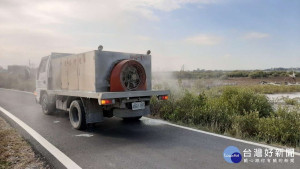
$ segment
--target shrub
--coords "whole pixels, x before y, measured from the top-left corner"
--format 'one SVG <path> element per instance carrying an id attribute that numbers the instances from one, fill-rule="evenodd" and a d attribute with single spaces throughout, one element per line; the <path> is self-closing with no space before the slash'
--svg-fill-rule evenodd
<path id="1" fill-rule="evenodd" d="M 261 118 L 259 124 L 259 136 L 258 136 L 260 139 L 270 143 L 274 142 L 279 143 L 286 145 L 294 146 L 295 147 L 300 145 L 300 113 L 294 110 L 290 110 L 287 108 L 279 108 L 271 117 L 267 118 Z"/>
<path id="2" fill-rule="evenodd" d="M 170 96 L 168 100 L 162 102 L 157 99 L 157 97 L 152 97 L 150 101 L 150 108 L 153 116 L 162 118 L 166 120 L 170 120 L 169 116 L 170 117 L 173 113 L 174 109 L 174 104 L 172 96 Z"/>
<path id="3" fill-rule="evenodd" d="M 152 114 L 155 116 L 158 116 L 164 119 L 187 124 L 191 124 L 211 127 L 214 131 L 222 133 L 231 130 L 233 121 L 236 116 L 244 116 L 252 112 L 257 112 L 259 117 L 268 117 L 273 110 L 270 104 L 267 99 L 264 95 L 257 94 L 252 91 L 248 89 L 239 89 L 231 87 L 227 87 L 221 93 L 215 92 L 217 93 L 210 92 L 202 93 L 198 95 L 192 93 L 188 91 L 181 91 L 184 93 L 181 96 L 172 94 L 169 100 L 162 102 L 158 102 L 156 98 L 152 98 L 151 103 Z M 249 132 L 251 136 L 252 132 Z"/>
<path id="4" fill-rule="evenodd" d="M 234 124 L 231 132 L 233 135 L 237 135 L 241 136 L 245 138 L 254 137 L 258 135 L 259 131 L 259 113 L 257 112 L 250 112 L 243 115 L 239 115 L 235 117 Z"/>
<path id="5" fill-rule="evenodd" d="M 297 105 L 298 104 L 298 100 L 296 99 L 292 99 L 287 97 L 283 99 L 286 104 L 289 105 Z"/>
<path id="6" fill-rule="evenodd" d="M 223 133 L 231 129 L 232 121 L 232 113 L 229 108 L 225 105 L 223 103 L 221 99 L 220 98 L 216 98 L 212 97 L 207 99 L 207 104 L 204 106 L 202 114 L 206 115 L 205 118 L 207 123 L 206 126 L 210 126 L 215 132 Z"/>
<path id="7" fill-rule="evenodd" d="M 255 72 L 251 72 L 249 75 L 249 77 L 253 78 L 253 79 L 257 78 L 268 77 L 268 74 L 266 72 L 260 71 L 253 71 Z"/>
<path id="8" fill-rule="evenodd" d="M 248 77 L 249 76 L 249 72 L 247 71 L 233 71 L 229 73 L 228 72 L 228 77 Z"/>
<path id="9" fill-rule="evenodd" d="M 270 115 L 270 114 L 273 110 L 271 105 L 266 97 L 266 96 L 253 92 L 252 90 L 240 88 L 227 87 L 225 88 L 224 88 L 223 92 L 220 98 L 222 100 L 223 104 L 227 106 L 227 107 L 233 114 L 240 115 L 245 115 L 245 113 L 251 112 L 255 112 L 255 111 L 259 112 L 259 117 L 266 117 Z"/>
<path id="10" fill-rule="evenodd" d="M 274 111 L 266 96 L 260 93 L 278 90 L 299 90 L 293 86 L 269 86 L 265 90 L 264 86 L 256 85 L 258 86 L 238 87 L 235 86 L 215 88 L 210 90 L 205 90 L 201 94 L 196 94 L 181 88 L 178 90 L 171 92 L 170 99 L 166 101 L 160 102 L 155 98 L 151 98 L 151 107 L 153 115 L 171 121 L 183 124 L 199 126 L 214 132 L 223 134 L 226 133 L 236 136 L 264 141 L 268 143 L 278 143 L 293 146 L 299 146 L 300 138 L 300 118 L 299 105 L 293 106 L 296 108 L 291 108 L 291 106 L 283 107 Z"/>

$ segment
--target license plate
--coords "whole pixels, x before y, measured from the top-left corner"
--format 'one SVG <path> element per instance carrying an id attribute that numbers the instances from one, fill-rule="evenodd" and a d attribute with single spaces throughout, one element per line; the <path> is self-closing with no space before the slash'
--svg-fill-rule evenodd
<path id="1" fill-rule="evenodd" d="M 132 103 L 132 110 L 136 110 L 145 109 L 145 102 L 136 102 Z"/>

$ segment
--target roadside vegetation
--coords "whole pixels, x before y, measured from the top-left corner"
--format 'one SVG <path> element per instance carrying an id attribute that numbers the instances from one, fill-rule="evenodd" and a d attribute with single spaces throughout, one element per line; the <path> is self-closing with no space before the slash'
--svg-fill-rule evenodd
<path id="1" fill-rule="evenodd" d="M 169 100 L 164 102 L 159 102 L 156 98 L 152 98 L 151 103 L 151 108 L 154 116 L 173 122 L 194 127 L 221 134 L 263 142 L 275 144 L 281 144 L 287 146 L 300 147 L 300 111 L 299 107 L 289 108 L 284 106 L 274 109 L 265 95 L 259 93 L 251 88 L 233 87 L 224 87 L 221 89 L 206 90 L 199 94 L 183 89 L 171 92 L 172 93 Z"/>
<path id="2" fill-rule="evenodd" d="M 215 71 L 209 70 L 195 70 L 193 71 L 175 71 L 174 74 L 177 77 L 175 78 L 191 79 L 220 78 L 224 79 L 227 78 L 233 78 L 248 77 L 253 79 L 262 78 L 281 77 L 289 77 L 287 76 L 293 73 L 292 71 L 267 71 L 257 70 L 251 71 L 241 70 L 229 71 L 213 70 Z M 300 73 L 299 72 L 295 72 L 296 76 L 299 77 L 300 77 Z"/>
<path id="3" fill-rule="evenodd" d="M 286 105 L 290 105 L 294 106 L 299 105 L 299 103 L 298 99 L 294 98 L 290 98 L 287 97 L 283 98 L 283 99 Z"/>
<path id="4" fill-rule="evenodd" d="M 35 89 L 35 76 L 33 75 L 29 77 L 25 78 L 24 76 L 18 74 L 5 72 L 0 72 L 0 88 L 16 89 L 17 90 L 28 91 L 33 92 Z"/>
<path id="5" fill-rule="evenodd" d="M 14 169 L 35 168 L 50 168 L 50 166 L 45 163 L 33 150 L 29 144 L 12 128 L 1 118 L 0 119 L 0 169 Z"/>

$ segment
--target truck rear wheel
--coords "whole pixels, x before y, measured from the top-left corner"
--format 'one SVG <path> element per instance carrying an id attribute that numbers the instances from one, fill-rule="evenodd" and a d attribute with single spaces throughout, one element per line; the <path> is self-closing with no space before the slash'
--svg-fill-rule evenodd
<path id="1" fill-rule="evenodd" d="M 136 121 L 141 120 L 139 119 L 143 116 L 139 116 L 135 117 L 127 117 L 125 118 L 124 116 L 123 120 L 126 121 Z"/>
<path id="2" fill-rule="evenodd" d="M 54 112 L 56 109 L 55 105 L 51 104 L 50 104 L 48 95 L 45 93 L 42 95 L 41 102 L 42 109 L 44 114 L 48 115 Z"/>
<path id="3" fill-rule="evenodd" d="M 86 127 L 85 111 L 82 103 L 81 100 L 75 100 L 71 103 L 69 111 L 69 116 L 72 127 L 79 130 L 85 129 Z"/>

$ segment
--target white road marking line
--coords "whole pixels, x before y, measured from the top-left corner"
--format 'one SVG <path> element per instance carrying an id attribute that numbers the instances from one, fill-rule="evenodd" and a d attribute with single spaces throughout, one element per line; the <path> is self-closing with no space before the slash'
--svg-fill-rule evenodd
<path id="1" fill-rule="evenodd" d="M 61 121 L 53 121 L 53 123 L 59 123 Z"/>
<path id="2" fill-rule="evenodd" d="M 80 135 L 76 135 L 74 136 L 81 137 L 92 137 L 94 135 L 90 134 L 78 134 Z"/>
<path id="3" fill-rule="evenodd" d="M 67 168 L 70 169 L 81 169 L 81 167 L 79 166 L 67 156 L 57 148 L 49 142 L 47 140 L 34 130 L 18 118 L 0 106 L 0 111 L 17 123 L 20 126 L 45 148 L 46 149 L 58 160 Z"/>
<path id="4" fill-rule="evenodd" d="M 239 142 L 247 144 L 249 144 L 253 145 L 270 149 L 277 149 L 280 147 L 276 147 L 263 144 L 253 142 L 239 139 L 222 135 L 208 132 L 192 128 L 187 127 L 174 124 L 173 124 L 169 122 L 157 119 L 153 119 L 145 117 L 142 117 L 142 119 L 145 119 L 154 121 L 159 122 L 163 124 L 169 125 L 171 126 L 180 128 L 196 132 L 205 134 L 222 138 Z M 294 152 L 295 155 L 300 156 L 300 153 L 298 152 Z"/>
<path id="5" fill-rule="evenodd" d="M 270 149 L 276 149 L 280 147 L 276 147 L 262 144 L 249 141 L 239 139 L 226 136 L 218 134 L 208 132 L 200 130 L 187 127 L 174 124 L 161 120 L 148 118 L 146 117 L 142 117 L 142 119 L 146 119 L 151 120 L 164 124 L 180 128 L 184 129 L 201 133 L 205 134 L 222 138 L 239 142 L 247 144 L 249 144 L 253 145 Z M 33 93 L 21 91 L 15 90 L 11 90 L 14 91 L 28 93 L 33 94 Z M 300 153 L 298 152 L 293 153 L 298 156 L 300 156 Z M 0 88 L 6 90 L 10 90 L 12 89 L 8 89 Z"/>

